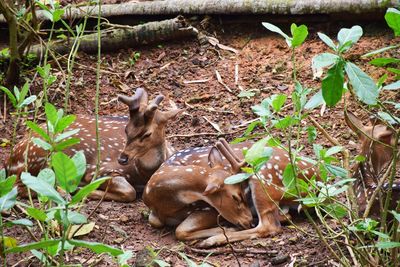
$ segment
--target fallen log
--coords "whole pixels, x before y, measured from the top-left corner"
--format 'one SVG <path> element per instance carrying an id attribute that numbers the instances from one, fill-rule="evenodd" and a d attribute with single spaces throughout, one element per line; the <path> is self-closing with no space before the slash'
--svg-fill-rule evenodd
<path id="1" fill-rule="evenodd" d="M 327 14 L 348 13 L 355 14 L 380 12 L 384 11 L 389 7 L 394 7 L 398 4 L 398 0 L 304 0 L 300 1 L 288 0 L 168 0 L 162 1 L 151 1 L 114 4 L 101 5 L 101 17 L 107 17 L 129 15 L 184 15 L 207 14 L 223 14 L 227 15 L 232 14 L 267 14 L 290 15 Z M 96 17 L 99 9 L 95 6 L 68 7 L 62 18 L 67 20 L 81 18 L 88 14 L 92 16 Z M 39 10 L 37 14 L 38 19 L 43 20 L 48 20 L 43 11 Z M 0 22 L 5 22 L 4 17 L 0 16 Z"/>
<path id="2" fill-rule="evenodd" d="M 197 30 L 194 28 L 188 25 L 182 16 L 178 16 L 177 18 L 155 22 L 151 22 L 136 26 L 123 26 L 123 28 L 119 28 L 104 30 L 101 31 L 101 43 L 102 51 L 114 51 L 119 49 L 138 46 L 173 39 L 197 35 Z M 88 53 L 93 53 L 97 52 L 97 41 L 98 35 L 95 33 L 82 36 L 80 43 L 79 50 Z M 50 49 L 60 54 L 65 54 L 71 51 L 73 40 L 68 41 L 70 42 L 61 41 L 51 42 L 48 44 Z M 44 47 L 40 45 L 33 45 L 28 52 L 40 55 L 44 53 Z"/>

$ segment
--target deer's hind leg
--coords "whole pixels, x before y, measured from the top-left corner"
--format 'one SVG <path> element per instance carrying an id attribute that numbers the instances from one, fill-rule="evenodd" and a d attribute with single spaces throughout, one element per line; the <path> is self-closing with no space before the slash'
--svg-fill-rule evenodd
<path id="1" fill-rule="evenodd" d="M 136 198 L 136 191 L 130 183 L 122 176 L 114 176 L 109 180 L 103 183 L 99 188 L 99 189 L 92 192 L 89 197 L 91 199 L 101 199 L 104 195 L 104 200 L 111 200 L 119 202 L 133 202 Z"/>
<path id="2" fill-rule="evenodd" d="M 190 214 L 176 229 L 176 238 L 179 240 L 191 240 L 207 238 L 216 235 L 223 234 L 223 230 L 219 227 L 215 227 L 218 225 L 218 213 L 214 208 L 209 210 L 202 210 L 196 211 Z M 231 232 L 232 230 L 231 228 L 224 230 L 227 232 Z"/>

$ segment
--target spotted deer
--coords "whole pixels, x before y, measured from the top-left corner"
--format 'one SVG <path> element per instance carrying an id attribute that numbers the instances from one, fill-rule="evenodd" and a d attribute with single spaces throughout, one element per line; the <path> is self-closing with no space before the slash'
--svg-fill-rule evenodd
<path id="1" fill-rule="evenodd" d="M 151 210 L 148 222 L 154 227 L 159 228 L 165 226 L 176 226 L 176 237 L 180 240 L 189 240 L 209 237 L 221 233 L 221 229 L 217 227 L 218 214 L 231 223 L 246 228 L 250 227 L 252 220 L 252 215 L 243 194 L 242 185 L 224 185 L 225 178 L 235 173 L 239 172 L 244 163 L 239 161 L 228 153 L 224 143 L 218 142 L 215 147 L 207 148 L 193 148 L 178 152 L 163 164 L 150 179 L 144 191 L 143 198 L 144 202 Z M 224 163 L 222 155 L 227 158 Z"/>
<path id="2" fill-rule="evenodd" d="M 129 107 L 129 117 L 114 117 L 104 116 L 99 119 L 100 144 L 101 156 L 98 177 L 112 176 L 104 199 L 125 202 L 130 202 L 136 199 L 136 191 L 142 191 L 149 178 L 168 157 L 174 153 L 173 147 L 166 141 L 165 130 L 167 122 L 175 118 L 181 110 L 175 109 L 167 111 L 161 111 L 157 108 L 164 97 L 160 94 L 149 105 L 147 92 L 143 88 L 138 88 L 134 96 L 117 96 L 120 101 Z M 97 151 L 95 118 L 78 115 L 76 121 L 67 129 L 81 129 L 74 137 L 80 137 L 80 143 L 63 151 L 70 156 L 80 150 L 84 152 L 87 162 L 87 171 L 82 181 L 83 185 L 89 183 L 93 178 L 96 166 Z M 27 136 L 14 147 L 13 155 L 8 160 L 6 165 L 7 173 L 19 176 L 25 169 L 33 175 L 37 175 L 46 165 L 47 152 L 28 140 Z M 105 183 L 89 197 L 93 199 L 103 198 L 108 183 Z M 24 165 L 25 151 L 27 151 L 28 166 Z"/>
<path id="3" fill-rule="evenodd" d="M 395 139 L 396 132 L 385 125 L 374 122 L 369 125 L 365 126 L 362 123 L 352 112 L 345 112 L 345 120 L 350 129 L 355 132 L 359 140 L 360 148 L 359 154 L 365 157 L 365 160 L 357 163 L 353 166 L 352 171 L 353 175 L 356 180 L 354 184 L 354 191 L 356 195 L 360 212 L 364 212 L 366 208 L 367 203 L 376 189 L 381 178 L 387 170 L 393 158 L 393 149 L 395 146 Z M 393 192 L 392 199 L 389 209 L 395 209 L 400 197 L 400 181 L 397 179 L 394 183 L 392 188 Z M 378 215 L 380 210 L 379 201 L 374 201 L 371 211 L 373 215 Z M 382 188 L 385 193 L 388 189 L 388 181 L 384 181 Z"/>
<path id="4" fill-rule="evenodd" d="M 144 201 L 152 211 L 149 219 L 151 226 L 160 227 L 164 225 L 172 215 L 179 213 L 179 220 L 173 222 L 180 224 L 176 230 L 177 239 L 184 240 L 203 238 L 209 238 L 199 243 L 203 248 L 226 243 L 226 234 L 230 241 L 236 241 L 266 236 L 280 231 L 280 222 L 287 219 L 279 213 L 279 209 L 276 204 L 284 206 L 293 205 L 298 205 L 290 200 L 283 199 L 283 186 L 282 181 L 284 169 L 290 161 L 288 153 L 284 149 L 275 148 L 271 158 L 262 168 L 259 176 L 263 182 L 269 181 L 262 186 L 259 179 L 252 176 L 248 181 L 241 185 L 242 193 L 235 192 L 235 196 L 227 197 L 218 210 L 211 201 L 209 204 L 213 209 L 206 211 L 194 211 L 189 204 L 199 198 L 189 198 L 194 195 L 198 197 L 205 197 L 201 193 L 208 181 L 209 173 L 205 171 L 210 163 L 210 156 L 214 153 L 211 148 L 193 148 L 178 152 L 162 165 L 149 181 L 144 194 Z M 253 143 L 245 142 L 231 146 L 224 140 L 220 139 L 221 145 L 217 145 L 226 159 L 223 163 L 225 172 L 220 174 L 225 177 L 219 177 L 222 189 L 213 193 L 218 197 L 232 194 L 225 190 L 231 190 L 228 185 L 223 185 L 223 180 L 233 173 L 238 173 L 243 165 L 243 155 L 242 150 L 250 147 Z M 235 232 L 230 230 L 223 234 L 219 228 L 208 229 L 216 224 L 218 212 L 227 220 L 235 224 L 235 219 L 244 218 L 234 208 L 242 202 L 248 204 L 246 210 L 250 208 L 257 218 L 258 225 L 253 228 Z M 298 161 L 298 167 L 301 171 L 301 177 L 310 179 L 317 172 L 310 163 L 303 161 Z M 164 200 L 159 199 L 161 192 L 167 192 Z M 234 171 L 228 172 L 231 165 Z M 232 210 L 238 214 L 231 215 Z M 267 190 L 268 196 L 264 191 L 263 187 Z M 245 197 L 238 198 L 243 193 Z M 239 189 L 237 184 L 235 190 Z M 181 223 L 183 218 L 187 219 Z M 196 185 L 201 183 L 201 187 Z"/>

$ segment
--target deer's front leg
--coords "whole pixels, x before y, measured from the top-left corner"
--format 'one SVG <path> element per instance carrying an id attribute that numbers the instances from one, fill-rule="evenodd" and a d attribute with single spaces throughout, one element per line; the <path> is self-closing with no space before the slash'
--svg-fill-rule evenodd
<path id="1" fill-rule="evenodd" d="M 218 224 L 217 220 L 218 216 L 218 212 L 214 209 L 209 209 L 211 210 L 206 210 L 196 211 L 190 214 L 176 229 L 176 238 L 179 240 L 190 240 L 206 238 L 223 233 L 223 230 L 219 227 L 214 227 Z M 226 233 L 232 231 L 232 229 L 226 229 Z"/>
<path id="2" fill-rule="evenodd" d="M 91 199 L 101 199 L 104 195 L 104 200 L 113 200 L 119 202 L 133 202 L 136 198 L 136 191 L 130 183 L 126 181 L 125 177 L 119 176 L 115 176 L 110 179 L 102 184 L 99 189 L 92 192 L 89 197 Z M 107 187 L 108 185 L 107 193 L 105 192 Z"/>

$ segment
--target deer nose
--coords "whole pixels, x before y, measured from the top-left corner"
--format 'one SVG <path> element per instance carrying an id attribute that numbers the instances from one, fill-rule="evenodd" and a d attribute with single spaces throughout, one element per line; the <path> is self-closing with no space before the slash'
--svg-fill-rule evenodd
<path id="1" fill-rule="evenodd" d="M 126 165 L 127 164 L 129 159 L 127 154 L 123 153 L 122 152 L 118 158 L 118 160 L 119 164 L 124 165 Z"/>

